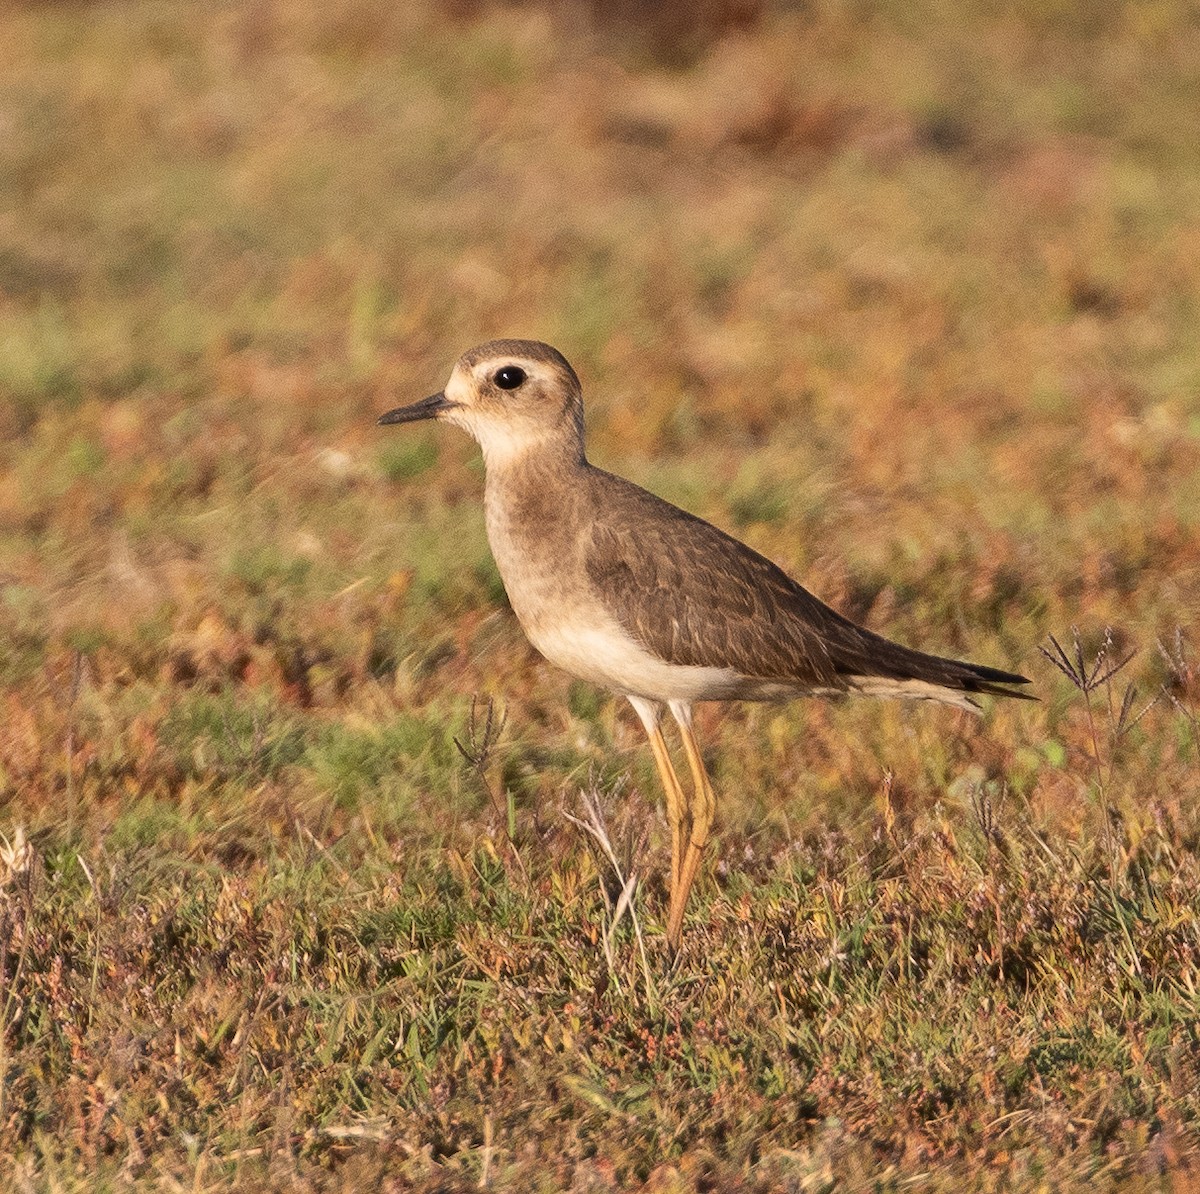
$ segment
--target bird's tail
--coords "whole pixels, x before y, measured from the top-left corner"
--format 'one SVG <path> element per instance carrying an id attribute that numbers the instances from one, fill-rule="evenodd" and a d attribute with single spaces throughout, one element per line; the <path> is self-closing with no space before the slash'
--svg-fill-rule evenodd
<path id="1" fill-rule="evenodd" d="M 1022 675 L 995 668 L 923 653 L 894 643 L 860 627 L 855 628 L 871 640 L 869 649 L 854 652 L 856 663 L 869 662 L 869 668 L 847 666 L 843 672 L 847 686 L 851 691 L 867 695 L 936 700 L 971 710 L 979 709 L 974 696 L 987 695 L 1029 700 L 1039 699 L 1017 687 L 1032 683 Z"/>

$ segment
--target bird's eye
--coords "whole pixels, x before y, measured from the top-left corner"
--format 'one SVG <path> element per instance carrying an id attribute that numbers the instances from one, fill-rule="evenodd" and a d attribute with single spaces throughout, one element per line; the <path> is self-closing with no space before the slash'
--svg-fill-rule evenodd
<path id="1" fill-rule="evenodd" d="M 493 380 L 498 387 L 505 390 L 512 390 L 518 388 L 526 379 L 525 371 L 515 366 L 509 365 L 500 369 L 494 376 Z"/>

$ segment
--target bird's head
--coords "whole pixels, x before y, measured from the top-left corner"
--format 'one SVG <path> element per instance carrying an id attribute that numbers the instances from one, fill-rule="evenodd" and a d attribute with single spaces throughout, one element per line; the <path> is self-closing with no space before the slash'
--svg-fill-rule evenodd
<path id="1" fill-rule="evenodd" d="M 494 340 L 471 349 L 458 360 L 444 389 L 421 401 L 392 410 L 378 420 L 380 424 L 396 424 L 432 418 L 455 424 L 479 441 L 489 467 L 517 459 L 532 448 L 563 443 L 583 457 L 583 419 L 581 387 L 573 368 L 557 350 L 537 340 Z"/>

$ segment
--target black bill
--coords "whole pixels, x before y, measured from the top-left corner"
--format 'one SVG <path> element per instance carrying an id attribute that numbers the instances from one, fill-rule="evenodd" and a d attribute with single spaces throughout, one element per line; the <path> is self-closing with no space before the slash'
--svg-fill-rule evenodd
<path id="1" fill-rule="evenodd" d="M 443 393 L 439 392 L 415 403 L 392 410 L 379 417 L 378 424 L 383 425 L 397 424 L 434 418 L 443 411 L 451 408 L 454 404 L 448 401 Z"/>

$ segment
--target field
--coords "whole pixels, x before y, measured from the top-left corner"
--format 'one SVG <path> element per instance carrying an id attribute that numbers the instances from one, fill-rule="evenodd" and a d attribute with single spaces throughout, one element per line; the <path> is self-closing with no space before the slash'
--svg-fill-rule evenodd
<path id="1" fill-rule="evenodd" d="M 0 11 L 0 1190 L 552 1191 L 1181 1190 L 1200 1187 L 1200 23 L 1184 0 L 734 3 L 218 3 L 44 1 Z M 440 388 L 460 351 L 497 334 L 548 339 L 584 379 L 591 457 L 744 538 L 841 610 L 901 642 L 1029 674 L 1039 703 L 989 701 L 980 719 L 948 708 L 865 702 L 703 707 L 698 722 L 721 803 L 677 960 L 664 947 L 668 838 L 651 757 L 631 709 L 542 663 L 520 634 L 485 544 L 478 449 L 449 427 L 376 428 L 377 414 Z"/>

